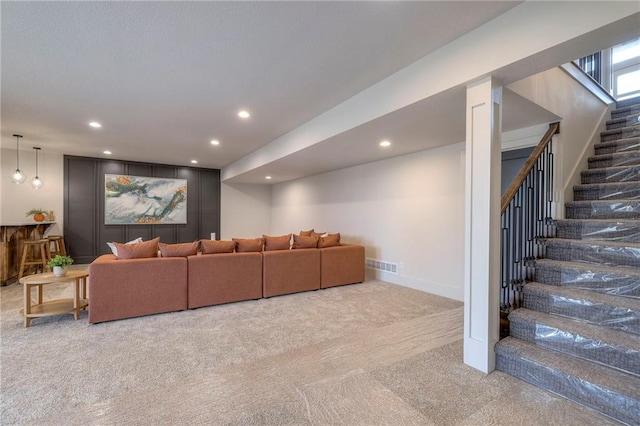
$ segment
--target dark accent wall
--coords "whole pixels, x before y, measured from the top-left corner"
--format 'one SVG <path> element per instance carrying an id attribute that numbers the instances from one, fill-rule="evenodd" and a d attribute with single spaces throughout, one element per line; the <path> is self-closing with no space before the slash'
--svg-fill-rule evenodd
<path id="1" fill-rule="evenodd" d="M 110 252 L 106 242 L 125 242 L 141 236 L 145 241 L 159 236 L 161 241 L 166 243 L 189 242 L 208 237 L 213 232 L 220 236 L 220 171 L 216 169 L 207 169 L 136 162 L 73 156 L 64 156 L 64 236 L 68 251 L 77 263 L 89 263 L 102 254 Z M 187 224 L 181 225 L 160 224 L 150 225 L 104 225 L 104 174 L 118 174 L 151 177 L 187 179 Z"/>

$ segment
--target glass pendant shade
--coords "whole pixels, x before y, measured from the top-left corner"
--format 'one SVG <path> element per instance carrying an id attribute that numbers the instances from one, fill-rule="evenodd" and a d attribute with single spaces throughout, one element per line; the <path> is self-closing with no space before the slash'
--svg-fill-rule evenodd
<path id="1" fill-rule="evenodd" d="M 31 180 L 31 186 L 35 189 L 40 189 L 44 184 L 44 182 L 39 178 L 38 167 L 38 153 L 41 148 L 37 147 L 33 147 L 34 150 L 36 150 L 36 173 L 35 177 Z"/>
<path id="2" fill-rule="evenodd" d="M 23 183 L 26 179 L 26 175 L 20 170 L 19 165 L 19 139 L 22 138 L 22 135 L 15 134 L 12 136 L 16 137 L 16 169 L 11 174 L 11 179 L 12 183 L 19 184 Z"/>
<path id="3" fill-rule="evenodd" d="M 11 177 L 12 182 L 17 184 L 21 184 L 22 183 L 26 180 L 26 176 L 23 172 L 18 169 L 16 169 L 16 170 L 12 172 Z"/>

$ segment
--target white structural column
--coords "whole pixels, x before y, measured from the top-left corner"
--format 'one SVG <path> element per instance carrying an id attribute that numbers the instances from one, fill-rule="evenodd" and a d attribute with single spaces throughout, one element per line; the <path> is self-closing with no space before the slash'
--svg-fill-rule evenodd
<path id="1" fill-rule="evenodd" d="M 502 86 L 493 78 L 486 78 L 467 87 L 466 124 L 465 231 L 464 341 L 464 363 L 486 373 L 493 371 L 495 367 L 494 345 L 499 340 L 499 266 L 500 246 L 501 148 Z"/>

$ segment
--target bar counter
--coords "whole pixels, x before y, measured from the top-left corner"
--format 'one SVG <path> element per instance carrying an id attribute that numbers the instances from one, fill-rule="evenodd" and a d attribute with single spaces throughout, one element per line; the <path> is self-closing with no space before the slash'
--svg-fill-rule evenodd
<path id="1" fill-rule="evenodd" d="M 40 239 L 50 227 L 57 222 L 44 222 L 12 223 L 0 224 L 0 232 L 1 236 L 0 243 L 0 257 L 1 261 L 0 270 L 0 285 L 4 286 L 8 285 L 17 280 L 19 267 L 22 254 L 24 240 L 33 240 Z"/>

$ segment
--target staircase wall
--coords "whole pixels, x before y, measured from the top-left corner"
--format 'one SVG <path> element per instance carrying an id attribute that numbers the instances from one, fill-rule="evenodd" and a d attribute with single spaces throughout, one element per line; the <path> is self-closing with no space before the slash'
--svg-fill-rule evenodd
<path id="1" fill-rule="evenodd" d="M 592 153 L 594 144 L 600 141 L 599 135 L 605 128 L 605 123 L 614 107 L 613 103 L 607 104 L 560 68 L 555 68 L 510 84 L 507 88 L 553 113 L 561 117 L 561 132 L 554 138 L 557 142 L 554 146 L 554 151 L 556 155 L 556 188 L 558 188 L 555 199 L 557 207 L 555 218 L 564 218 L 564 202 L 573 200 L 573 186 L 580 184 L 580 172 L 587 168 L 587 159 Z"/>

